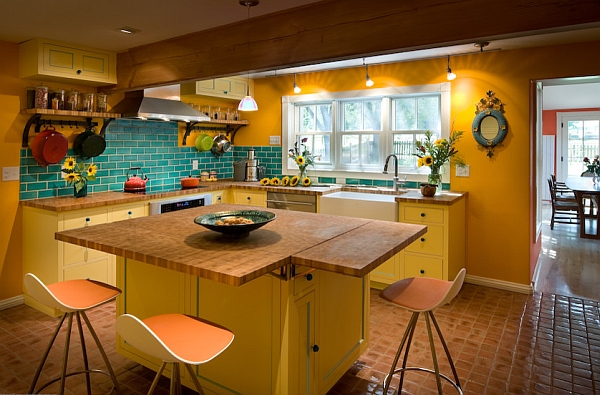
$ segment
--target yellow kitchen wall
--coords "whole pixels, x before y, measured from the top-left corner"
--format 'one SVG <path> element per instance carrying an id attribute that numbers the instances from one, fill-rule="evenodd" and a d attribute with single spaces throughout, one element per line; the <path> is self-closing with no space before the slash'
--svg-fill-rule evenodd
<path id="1" fill-rule="evenodd" d="M 19 154 L 21 146 L 21 140 L 24 123 L 21 123 L 19 114 L 21 102 L 26 96 L 26 83 L 18 79 L 18 45 L 0 41 L 0 52 L 2 56 L 2 62 L 0 62 L 0 169 L 9 166 L 19 166 Z M 19 181 L 0 181 L 0 188 L 0 297 L 0 301 L 21 295 L 22 285 L 21 221 L 21 212 L 19 206 Z"/>
<path id="2" fill-rule="evenodd" d="M 515 50 L 493 51 L 451 57 L 451 68 L 458 78 L 451 82 L 451 118 L 454 122 L 453 129 L 466 131 L 457 148 L 470 166 L 470 176 L 466 178 L 451 176 L 451 186 L 453 190 L 468 191 L 467 210 L 467 271 L 469 275 L 524 285 L 530 285 L 530 258 L 539 248 L 534 231 L 530 229 L 530 130 L 529 91 L 531 80 L 592 75 L 600 75 L 600 42 L 585 43 Z M 236 136 L 236 143 L 244 145 L 269 145 L 269 135 L 281 135 L 281 96 L 292 95 L 293 75 L 255 79 L 255 98 L 259 106 L 259 111 L 248 116 L 251 124 Z M 446 82 L 446 58 L 369 66 L 370 77 L 376 83 L 372 88 L 440 83 Z M 484 96 L 490 89 L 506 104 L 505 113 L 509 126 L 507 138 L 494 152 L 492 159 L 486 156 L 486 151 L 476 144 L 471 132 L 471 126 L 475 113 L 475 103 Z M 296 79 L 304 94 L 365 89 L 365 67 L 297 75 Z"/>
<path id="3" fill-rule="evenodd" d="M 0 41 L 0 52 L 2 60 L 0 64 L 0 169 L 7 167 L 19 167 L 21 144 L 23 132 L 28 116 L 20 114 L 20 110 L 26 107 L 26 92 L 27 86 L 39 84 L 40 82 L 19 79 L 18 64 L 19 46 L 17 44 Z M 0 181 L 0 306 L 3 301 L 22 295 L 22 233 L 21 212 L 19 204 L 20 181 Z M 96 91 L 93 87 L 54 82 L 46 84 L 51 88 L 75 89 L 81 92 Z M 67 128 L 58 130 L 64 133 L 72 144 L 75 128 L 71 129 Z"/>

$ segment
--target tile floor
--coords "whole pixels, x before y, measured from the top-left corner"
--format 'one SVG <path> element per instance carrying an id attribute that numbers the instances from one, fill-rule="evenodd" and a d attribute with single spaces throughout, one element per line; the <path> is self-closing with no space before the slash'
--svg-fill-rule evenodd
<path id="1" fill-rule="evenodd" d="M 544 230 L 543 254 L 541 258 L 542 272 L 553 279 L 536 283 L 536 291 L 532 296 L 470 284 L 466 284 L 451 304 L 439 308 L 435 314 L 454 359 L 465 395 L 528 394 L 600 394 L 600 308 L 597 297 L 598 282 L 585 280 L 600 275 L 600 242 L 578 239 L 572 225 L 556 225 L 554 231 Z M 0 311 L 0 394 L 26 394 L 38 363 L 56 324 L 56 320 L 26 306 L 23 305 Z M 328 395 L 351 395 L 383 394 L 382 383 L 411 314 L 377 297 L 379 291 L 371 290 L 370 347 L 330 391 Z M 107 304 L 89 312 L 89 317 L 99 335 L 114 368 L 124 395 L 146 394 L 155 373 L 117 354 L 114 348 L 114 331 L 115 311 L 114 304 Z M 411 371 L 406 376 L 403 394 L 436 394 L 435 380 L 430 375 Z M 424 321 L 420 318 L 408 363 L 431 366 Z M 52 351 L 41 383 L 58 371 L 62 354 L 59 348 Z M 107 393 L 111 386 L 107 376 L 93 375 L 93 394 Z M 69 378 L 67 394 L 85 394 L 85 385 L 82 375 Z M 83 365 L 75 337 L 70 359 L 72 366 Z M 93 345 L 89 344 L 91 367 L 101 367 L 102 362 Z M 155 394 L 168 394 L 168 379 L 162 378 Z M 579 268 L 579 279 L 577 283 L 560 273 Z M 442 371 L 450 374 L 446 359 L 438 353 Z M 56 384 L 45 389 L 44 393 L 56 393 Z M 451 387 L 445 386 L 445 394 L 457 393 Z M 568 287 L 555 283 L 568 280 Z M 558 291 L 578 296 L 560 296 Z M 196 393 L 185 388 L 184 395 Z M 394 389 L 397 385 L 396 378 L 391 384 Z M 581 246 L 583 253 L 575 252 Z M 573 257 L 578 257 L 573 267 Z"/>

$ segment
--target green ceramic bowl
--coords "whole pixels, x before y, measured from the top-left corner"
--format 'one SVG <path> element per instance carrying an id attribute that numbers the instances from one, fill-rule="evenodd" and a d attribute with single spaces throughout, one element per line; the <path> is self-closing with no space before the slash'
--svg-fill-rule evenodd
<path id="1" fill-rule="evenodd" d="M 213 139 L 208 135 L 204 133 L 202 133 L 196 138 L 195 145 L 197 150 L 201 152 L 210 150 L 213 146 Z"/>
<path id="2" fill-rule="evenodd" d="M 272 221 L 277 217 L 273 212 L 254 210 L 240 210 L 238 211 L 228 211 L 206 214 L 195 218 L 194 222 L 206 228 L 226 235 L 235 236 L 245 236 L 249 234 L 249 232 L 255 230 Z M 233 218 L 236 217 L 242 217 L 246 219 L 252 220 L 253 223 L 249 224 L 243 224 L 221 225 L 217 224 L 217 221 L 224 221 L 229 218 Z"/>

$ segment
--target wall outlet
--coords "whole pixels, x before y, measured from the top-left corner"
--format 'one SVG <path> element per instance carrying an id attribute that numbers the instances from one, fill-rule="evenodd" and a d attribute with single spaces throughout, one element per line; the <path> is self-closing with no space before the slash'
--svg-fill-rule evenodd
<path id="1" fill-rule="evenodd" d="M 198 170 L 198 160 L 193 160 L 192 163 L 192 169 L 194 170 Z"/>
<path id="2" fill-rule="evenodd" d="M 459 177 L 469 177 L 470 171 L 470 165 L 465 165 L 463 166 L 456 166 L 456 176 Z"/>
<path id="3" fill-rule="evenodd" d="M 19 167 L 3 167 L 2 170 L 2 181 L 18 181 L 19 179 Z"/>
<path id="4" fill-rule="evenodd" d="M 280 136 L 270 136 L 270 145 L 280 145 L 281 143 Z"/>

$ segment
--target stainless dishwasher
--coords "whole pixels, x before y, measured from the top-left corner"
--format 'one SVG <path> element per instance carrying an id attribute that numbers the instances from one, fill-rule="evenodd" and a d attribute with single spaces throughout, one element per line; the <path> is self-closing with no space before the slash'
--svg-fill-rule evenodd
<path id="1" fill-rule="evenodd" d="M 272 192 L 267 192 L 267 198 L 266 202 L 268 208 L 273 208 L 296 211 L 316 213 L 316 195 L 310 195 L 290 193 Z"/>

